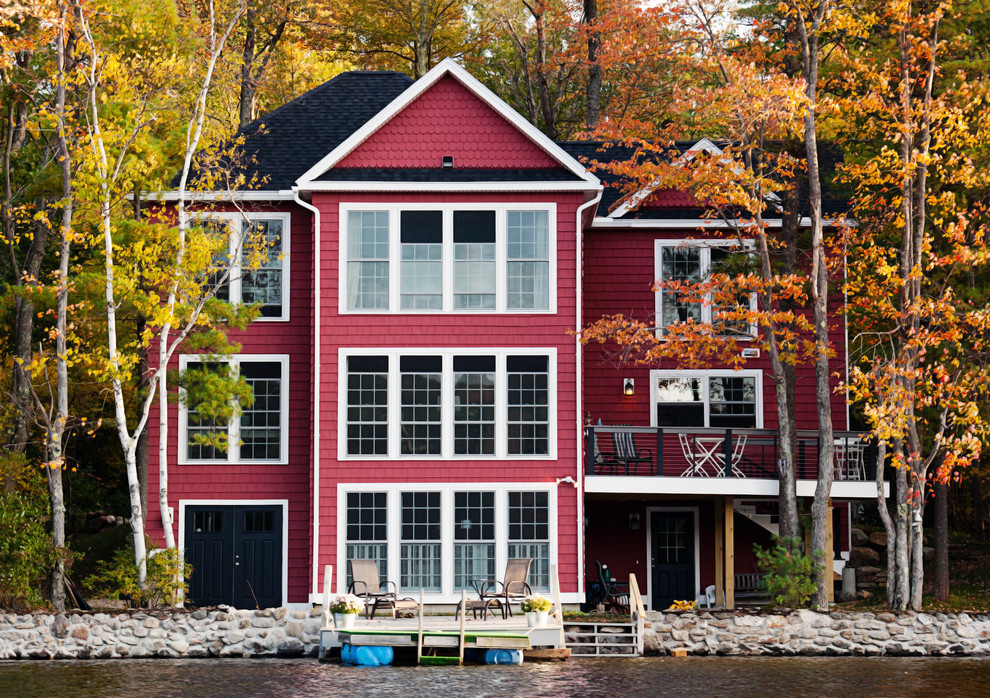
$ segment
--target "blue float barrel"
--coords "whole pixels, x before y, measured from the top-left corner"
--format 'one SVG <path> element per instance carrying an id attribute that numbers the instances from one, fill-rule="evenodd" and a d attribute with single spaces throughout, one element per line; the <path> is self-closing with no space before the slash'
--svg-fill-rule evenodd
<path id="1" fill-rule="evenodd" d="M 341 656 L 343 663 L 358 666 L 379 666 L 392 664 L 394 653 L 392 647 L 388 646 L 354 646 L 350 644 L 343 644 L 341 651 Z"/>
<path id="2" fill-rule="evenodd" d="M 483 658 L 483 664 L 490 664 L 506 665 L 510 664 L 521 665 L 523 662 L 523 653 L 521 650 L 499 649 L 490 649 L 485 651 Z"/>

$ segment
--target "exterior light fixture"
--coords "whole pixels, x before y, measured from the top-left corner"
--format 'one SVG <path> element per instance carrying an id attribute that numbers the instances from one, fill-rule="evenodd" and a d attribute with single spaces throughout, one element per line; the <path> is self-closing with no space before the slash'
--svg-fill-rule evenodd
<path id="1" fill-rule="evenodd" d="M 453 156 L 442 156 L 442 168 L 453 168 Z"/>
<path id="2" fill-rule="evenodd" d="M 628 520 L 628 528 L 633 531 L 640 530 L 641 524 L 641 520 L 640 513 L 636 512 L 631 512 L 633 513 L 629 513 Z"/>
<path id="3" fill-rule="evenodd" d="M 630 378 L 625 378 L 623 384 L 623 394 L 626 396 L 633 396 L 635 391 L 634 379 Z"/>

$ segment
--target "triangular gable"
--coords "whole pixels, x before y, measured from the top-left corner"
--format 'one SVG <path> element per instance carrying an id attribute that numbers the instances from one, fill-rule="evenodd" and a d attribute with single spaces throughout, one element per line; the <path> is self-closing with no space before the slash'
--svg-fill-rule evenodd
<path id="1" fill-rule="evenodd" d="M 654 182 L 619 199 L 613 206 L 607 217 L 611 219 L 618 219 L 642 207 L 656 208 L 687 207 L 698 204 L 696 200 L 690 193 L 659 188 L 659 182 Z M 694 157 L 694 153 L 702 151 L 717 155 L 723 152 L 707 138 L 702 138 L 682 155 L 677 161 L 689 160 Z"/>
<path id="2" fill-rule="evenodd" d="M 600 186 L 600 182 L 579 163 L 451 59 L 445 59 L 297 180 L 300 187 L 305 187 L 332 168 L 440 168 L 444 156 L 454 157 L 454 168 L 475 169 L 534 169 L 562 168 L 588 183 L 588 188 Z"/>

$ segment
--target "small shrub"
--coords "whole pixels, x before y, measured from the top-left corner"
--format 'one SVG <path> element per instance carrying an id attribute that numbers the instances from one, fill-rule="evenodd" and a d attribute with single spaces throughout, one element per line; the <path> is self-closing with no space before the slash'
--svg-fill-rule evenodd
<path id="1" fill-rule="evenodd" d="M 669 610 L 688 611 L 697 609 L 697 601 L 693 600 L 674 600 L 673 604 L 666 609 Z"/>
<path id="2" fill-rule="evenodd" d="M 342 594 L 337 596 L 334 602 L 330 605 L 329 610 L 331 613 L 342 614 L 355 614 L 360 613 L 363 609 L 363 601 L 357 596 L 350 594 Z"/>
<path id="3" fill-rule="evenodd" d="M 111 560 L 102 562 L 97 565 L 98 572 L 82 582 L 93 596 L 112 599 L 123 598 L 130 599 L 132 605 L 153 608 L 177 605 L 188 591 L 188 580 L 192 570 L 191 564 L 185 563 L 180 552 L 176 549 L 157 548 L 148 540 L 147 545 L 147 588 L 142 590 L 138 582 L 138 574 L 132 545 L 118 550 Z"/>
<path id="4" fill-rule="evenodd" d="M 782 606 L 790 608 L 802 608 L 807 606 L 817 587 L 815 580 L 815 572 L 816 560 L 821 560 L 821 553 L 816 551 L 815 556 L 807 556 L 801 550 L 801 541 L 797 538 L 777 538 L 772 549 L 764 550 L 759 545 L 754 546 L 758 568 L 765 573 L 763 585 L 773 601 Z"/>
<path id="5" fill-rule="evenodd" d="M 550 599 L 544 596 L 538 594 L 534 594 L 523 599 L 520 605 L 523 612 L 549 612 L 552 607 L 552 603 Z"/>

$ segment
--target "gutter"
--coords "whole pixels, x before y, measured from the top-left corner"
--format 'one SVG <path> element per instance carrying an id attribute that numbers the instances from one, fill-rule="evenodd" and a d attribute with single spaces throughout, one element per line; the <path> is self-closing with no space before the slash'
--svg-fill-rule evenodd
<path id="1" fill-rule="evenodd" d="M 292 193 L 294 202 L 313 213 L 314 254 L 313 258 L 314 312 L 313 407 L 313 489 L 312 568 L 311 597 L 318 595 L 319 567 L 320 489 L 320 413 L 321 395 L 320 391 L 321 363 L 321 249 L 320 212 L 318 208 L 300 199 L 298 187 L 293 187 Z"/>

